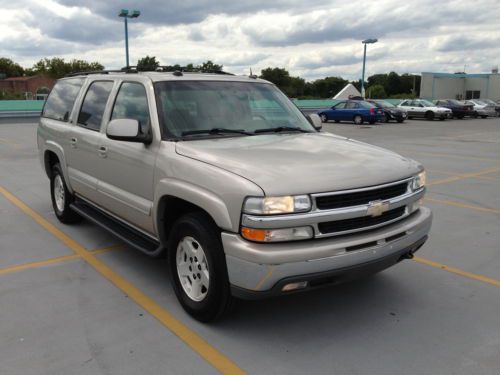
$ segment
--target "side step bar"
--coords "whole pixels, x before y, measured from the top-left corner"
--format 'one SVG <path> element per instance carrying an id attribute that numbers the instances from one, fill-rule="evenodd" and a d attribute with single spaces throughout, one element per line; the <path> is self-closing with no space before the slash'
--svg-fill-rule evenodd
<path id="1" fill-rule="evenodd" d="M 70 204 L 71 209 L 73 210 L 83 217 L 100 226 L 131 246 L 150 256 L 158 256 L 164 251 L 159 242 L 143 234 L 137 230 L 121 222 L 100 210 L 92 205 L 80 200 L 76 200 L 74 203 Z"/>

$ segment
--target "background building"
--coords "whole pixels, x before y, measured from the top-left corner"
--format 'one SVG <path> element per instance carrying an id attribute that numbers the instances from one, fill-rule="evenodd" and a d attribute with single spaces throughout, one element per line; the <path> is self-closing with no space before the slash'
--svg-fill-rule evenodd
<path id="1" fill-rule="evenodd" d="M 54 85 L 55 83 L 55 79 L 41 75 L 36 76 L 31 76 L 13 77 L 2 79 L 0 79 L 0 92 L 5 92 L 17 94 L 22 94 L 24 98 L 29 100 L 33 99 L 40 100 L 45 100 L 48 94 Z"/>
<path id="2" fill-rule="evenodd" d="M 420 98 L 433 99 L 474 99 L 487 98 L 496 100 L 500 98 L 500 75 L 497 70 L 496 72 L 480 74 L 453 73 L 443 73 L 423 72 L 421 81 L 420 94 Z"/>

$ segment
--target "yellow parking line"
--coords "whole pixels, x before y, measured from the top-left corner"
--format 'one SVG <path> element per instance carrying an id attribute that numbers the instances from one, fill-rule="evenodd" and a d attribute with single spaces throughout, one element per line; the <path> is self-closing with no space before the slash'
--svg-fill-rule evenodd
<path id="1" fill-rule="evenodd" d="M 485 212 L 491 213 L 500 214 L 500 210 L 496 209 L 487 208 L 479 206 L 471 205 L 453 201 L 436 199 L 427 197 L 423 201 L 428 201 L 432 203 L 444 204 L 447 205 L 463 208 L 475 210 Z"/>
<path id="2" fill-rule="evenodd" d="M 447 178 L 431 182 L 426 185 L 430 186 L 438 185 L 457 181 L 464 179 L 477 177 L 488 174 L 493 173 L 500 172 L 500 167 L 495 167 L 497 168 L 491 168 L 484 170 L 472 173 L 461 174 L 457 174 L 452 177 Z"/>
<path id="3" fill-rule="evenodd" d="M 74 255 L 62 256 L 58 257 L 49 259 L 48 260 L 32 262 L 15 266 L 11 266 L 6 268 L 0 269 L 0 275 L 10 273 L 21 271 L 29 269 L 42 267 L 44 266 L 56 264 L 64 262 L 81 258 L 78 254 L 72 254 Z"/>
<path id="4" fill-rule="evenodd" d="M 472 273 L 456 268 L 452 267 L 436 262 L 422 258 L 418 257 L 414 257 L 413 260 L 419 263 L 444 270 L 448 272 L 456 274 L 472 279 L 486 283 L 496 286 L 500 286 L 500 281 L 484 276 Z"/>
<path id="5" fill-rule="evenodd" d="M 99 248 L 92 250 L 88 250 L 93 254 L 99 254 L 117 250 L 123 250 L 126 248 L 125 244 L 114 244 L 116 245 L 112 245 L 101 248 Z"/>
<path id="6" fill-rule="evenodd" d="M 227 357 L 212 346 L 202 338 L 180 321 L 175 318 L 170 312 L 160 306 L 131 283 L 89 252 L 81 245 L 41 216 L 19 199 L 4 188 L 0 186 L 0 193 L 6 197 L 7 199 L 77 254 L 103 276 L 111 282 L 146 311 L 148 312 L 167 328 L 183 341 L 211 365 L 223 374 L 243 374 L 246 373 Z"/>

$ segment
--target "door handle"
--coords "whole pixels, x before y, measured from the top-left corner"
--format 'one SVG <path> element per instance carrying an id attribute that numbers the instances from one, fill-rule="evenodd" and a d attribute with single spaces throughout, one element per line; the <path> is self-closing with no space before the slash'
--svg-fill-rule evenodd
<path id="1" fill-rule="evenodd" d="M 72 137 L 70 140 L 70 143 L 72 148 L 76 148 L 77 144 L 77 139 L 76 137 Z"/>
<path id="2" fill-rule="evenodd" d="M 107 147 L 104 146 L 100 146 L 98 150 L 99 155 L 104 158 L 107 156 L 107 151 L 108 151 Z"/>

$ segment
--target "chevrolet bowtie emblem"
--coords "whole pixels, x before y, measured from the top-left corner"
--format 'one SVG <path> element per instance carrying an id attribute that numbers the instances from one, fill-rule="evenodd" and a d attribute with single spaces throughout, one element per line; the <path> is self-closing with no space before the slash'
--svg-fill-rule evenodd
<path id="1" fill-rule="evenodd" d="M 389 209 L 389 203 L 384 202 L 380 201 L 374 201 L 369 203 L 367 211 L 367 215 L 374 217 L 380 216 L 381 215 Z"/>

